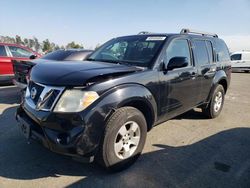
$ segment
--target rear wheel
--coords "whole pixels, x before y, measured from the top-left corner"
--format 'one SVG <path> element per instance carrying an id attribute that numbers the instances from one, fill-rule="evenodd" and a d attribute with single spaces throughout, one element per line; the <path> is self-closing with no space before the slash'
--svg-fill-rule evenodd
<path id="1" fill-rule="evenodd" d="M 225 92 L 223 86 L 221 85 L 217 85 L 213 93 L 213 95 L 210 101 L 210 102 L 207 107 L 202 109 L 202 110 L 207 117 L 210 118 L 216 118 L 220 113 L 223 107 L 224 101 Z"/>
<path id="2" fill-rule="evenodd" d="M 248 73 L 250 72 L 250 70 L 246 70 L 243 72 Z"/>
<path id="3" fill-rule="evenodd" d="M 103 140 L 100 145 L 100 149 L 97 157 L 96 158 L 99 163 L 106 168 L 113 171 L 119 171 L 124 169 L 128 167 L 134 163 L 140 155 L 143 149 L 145 143 L 147 131 L 147 126 L 146 121 L 143 115 L 140 111 L 135 108 L 131 107 L 122 107 L 114 112 L 109 119 L 107 123 Z"/>

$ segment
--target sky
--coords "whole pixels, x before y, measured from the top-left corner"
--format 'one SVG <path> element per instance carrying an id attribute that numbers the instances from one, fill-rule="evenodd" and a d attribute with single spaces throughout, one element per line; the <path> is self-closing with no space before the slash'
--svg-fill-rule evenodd
<path id="1" fill-rule="evenodd" d="M 60 45 L 64 45 L 72 41 L 83 44 L 85 48 L 95 48 L 96 44 L 101 44 L 110 39 L 119 36 L 135 34 L 141 31 L 145 31 L 165 33 L 178 33 L 183 28 L 190 28 L 203 31 L 217 33 L 219 37 L 225 40 L 231 51 L 242 50 L 250 50 L 250 0 L 211 0 L 207 1 L 197 0 L 90 0 L 86 1 L 82 0 L 42 0 L 38 1 L 24 0 L 1 0 L 0 13 L 0 35 L 7 36 L 12 36 L 19 35 L 26 38 L 37 37 L 40 41 L 47 39 Z"/>

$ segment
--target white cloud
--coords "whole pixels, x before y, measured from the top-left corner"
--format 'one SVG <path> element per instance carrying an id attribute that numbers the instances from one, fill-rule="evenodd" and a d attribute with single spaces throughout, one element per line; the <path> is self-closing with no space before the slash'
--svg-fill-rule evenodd
<path id="1" fill-rule="evenodd" d="M 245 50 L 250 50 L 250 35 L 237 35 L 233 36 L 223 36 L 219 37 L 222 38 L 226 43 L 230 51 L 231 52 Z"/>

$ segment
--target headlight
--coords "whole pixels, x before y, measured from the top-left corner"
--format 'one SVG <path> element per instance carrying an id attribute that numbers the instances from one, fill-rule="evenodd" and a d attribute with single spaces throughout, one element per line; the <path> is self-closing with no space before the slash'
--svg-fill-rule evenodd
<path id="1" fill-rule="evenodd" d="M 99 96 L 96 92 L 92 91 L 85 91 L 74 89 L 70 90 L 66 90 L 60 98 L 54 110 L 56 112 L 78 112 L 83 110 L 89 106 L 91 104 L 97 99 L 99 98 Z"/>

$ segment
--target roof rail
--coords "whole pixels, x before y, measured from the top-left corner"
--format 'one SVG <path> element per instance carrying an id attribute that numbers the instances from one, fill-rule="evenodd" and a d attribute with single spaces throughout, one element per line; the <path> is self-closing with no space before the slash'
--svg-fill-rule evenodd
<path id="1" fill-rule="evenodd" d="M 137 34 L 139 35 L 150 34 L 151 32 L 146 31 L 142 31 Z"/>
<path id="2" fill-rule="evenodd" d="M 185 28 L 181 30 L 180 34 L 198 34 L 204 36 L 210 36 L 218 38 L 218 35 L 214 33 L 211 33 L 199 31 L 188 29 Z"/>

